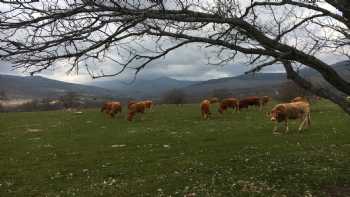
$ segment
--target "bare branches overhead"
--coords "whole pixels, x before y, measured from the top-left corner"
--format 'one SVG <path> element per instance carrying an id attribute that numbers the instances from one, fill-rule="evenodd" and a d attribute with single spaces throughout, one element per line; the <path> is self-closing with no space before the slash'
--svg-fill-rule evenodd
<path id="1" fill-rule="evenodd" d="M 88 69 L 93 77 L 114 76 L 127 69 L 135 69 L 136 73 L 149 64 L 186 45 L 193 43 L 200 43 L 209 48 L 216 49 L 217 53 L 213 58 L 217 63 L 227 63 L 235 60 L 238 54 L 245 57 L 246 63 L 257 66 L 250 71 L 255 72 L 269 65 L 286 61 L 300 63 L 316 70 L 330 83 L 339 90 L 350 95 L 350 84 L 343 79 L 326 63 L 319 59 L 318 54 L 328 52 L 339 54 L 350 57 L 349 48 L 350 32 L 349 5 L 348 1 L 332 1 L 309 3 L 301 1 L 284 0 L 278 1 L 253 1 L 249 2 L 237 0 L 176 0 L 172 1 L 158 0 L 66 0 L 44 1 L 8 1 L 0 0 L 0 58 L 14 63 L 17 68 L 23 68 L 33 73 L 39 72 L 61 62 L 71 65 L 71 70 L 78 70 L 82 66 Z M 89 67 L 105 61 L 111 61 L 121 69 L 115 73 L 97 73 Z"/>

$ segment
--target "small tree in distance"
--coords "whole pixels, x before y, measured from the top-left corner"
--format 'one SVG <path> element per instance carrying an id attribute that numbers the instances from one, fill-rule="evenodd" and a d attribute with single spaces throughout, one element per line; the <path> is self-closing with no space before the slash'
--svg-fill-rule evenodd
<path id="1" fill-rule="evenodd" d="M 162 98 L 162 102 L 168 104 L 174 104 L 181 105 L 185 103 L 186 101 L 186 94 L 183 90 L 179 89 L 173 89 L 164 93 L 163 97 Z"/>
<path id="2" fill-rule="evenodd" d="M 9 99 L 5 91 L 3 90 L 1 91 L 0 92 L 0 100 L 9 100 Z"/>
<path id="3" fill-rule="evenodd" d="M 60 98 L 60 100 L 62 103 L 63 107 L 67 109 L 70 108 L 75 108 L 79 106 L 79 95 L 75 92 L 68 92 Z"/>
<path id="4" fill-rule="evenodd" d="M 223 88 L 217 88 L 219 89 L 214 89 L 211 94 L 213 98 L 214 97 L 220 98 L 218 99 L 221 100 L 225 98 L 231 97 L 232 95 L 229 89 Z"/>

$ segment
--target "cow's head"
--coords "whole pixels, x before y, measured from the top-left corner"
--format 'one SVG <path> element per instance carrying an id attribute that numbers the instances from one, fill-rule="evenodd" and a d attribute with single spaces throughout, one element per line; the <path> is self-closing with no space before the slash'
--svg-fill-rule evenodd
<path id="1" fill-rule="evenodd" d="M 274 107 L 270 113 L 271 121 L 276 121 L 276 120 L 278 121 L 282 119 L 283 119 L 286 109 L 284 105 L 276 105 L 278 106 Z"/>

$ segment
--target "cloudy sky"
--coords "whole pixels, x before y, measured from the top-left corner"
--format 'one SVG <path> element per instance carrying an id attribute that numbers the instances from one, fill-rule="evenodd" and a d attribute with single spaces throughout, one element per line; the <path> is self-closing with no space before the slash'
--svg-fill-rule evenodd
<path id="1" fill-rule="evenodd" d="M 151 63 L 143 70 L 137 76 L 138 79 L 153 79 L 161 77 L 169 77 L 181 80 L 191 80 L 195 81 L 200 80 L 205 80 L 225 77 L 236 76 L 242 74 L 251 67 L 247 65 L 240 64 L 239 57 L 237 62 L 227 65 L 222 65 L 220 66 L 208 64 L 208 58 L 215 55 L 211 52 L 200 47 L 197 45 L 192 45 L 190 46 L 186 46 L 170 53 L 164 58 Z M 80 69 L 79 75 L 73 72 L 69 74 L 66 72 L 70 69 L 70 64 L 57 63 L 57 65 L 37 75 L 44 76 L 53 79 L 65 81 L 69 82 L 82 83 L 88 82 L 92 80 L 91 78 L 84 69 Z M 93 68 L 93 72 L 97 73 L 102 70 L 106 74 L 118 72 L 120 68 L 116 64 L 109 62 L 105 62 L 97 67 Z M 0 62 L 0 73 L 5 74 L 22 75 L 26 76 L 28 73 L 18 70 L 13 70 L 10 63 L 6 62 Z M 319 57 L 326 62 L 332 64 L 344 60 L 343 57 L 328 54 L 324 54 Z M 109 79 L 118 79 L 129 80 L 133 79 L 134 70 L 127 70 L 120 75 Z M 283 72 L 282 66 L 274 65 L 263 70 L 263 72 Z M 102 81 L 107 79 L 98 79 Z"/>
<path id="2" fill-rule="evenodd" d="M 137 77 L 139 79 L 155 79 L 161 77 L 168 77 L 180 80 L 206 80 L 240 75 L 250 68 L 249 65 L 244 65 L 237 62 L 237 64 L 223 65 L 220 66 L 208 64 L 208 56 L 213 55 L 207 53 L 198 47 L 193 46 L 189 47 L 184 47 L 173 52 L 164 58 L 158 61 L 148 65 L 145 69 L 140 72 Z M 90 76 L 82 68 L 78 76 L 75 72 L 68 74 L 69 65 L 58 65 L 50 69 L 37 75 L 39 75 L 53 79 L 77 83 L 84 83 L 92 80 Z M 0 74 L 6 74 L 28 76 L 29 74 L 20 70 L 13 70 L 10 63 L 6 62 L 0 62 Z M 98 79 L 96 80 L 122 79 L 127 81 L 133 79 L 134 70 L 127 70 L 119 76 Z M 101 65 L 96 69 L 97 71 L 101 69 L 106 73 L 110 73 L 117 72 L 120 68 L 116 65 L 112 63 Z M 324 54 L 321 59 L 331 64 L 344 60 L 343 57 L 328 54 Z M 283 72 L 283 68 L 278 65 L 274 65 L 263 70 L 263 72 Z"/>

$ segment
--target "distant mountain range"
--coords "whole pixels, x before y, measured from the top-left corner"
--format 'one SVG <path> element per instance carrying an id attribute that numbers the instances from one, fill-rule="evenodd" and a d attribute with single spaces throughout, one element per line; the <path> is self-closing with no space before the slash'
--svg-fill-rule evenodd
<path id="1" fill-rule="evenodd" d="M 87 97 L 111 97 L 116 96 L 115 92 L 105 89 L 98 87 L 76 84 L 70 83 L 54 80 L 49 79 L 39 76 L 29 76 L 21 77 L 23 76 L 5 75 L 0 75 L 0 91 L 4 91 L 9 98 L 24 98 L 28 99 L 41 98 L 56 98 L 65 94 L 68 92 L 75 92 Z"/>
<path id="2" fill-rule="evenodd" d="M 188 81 L 178 80 L 166 77 L 162 77 L 160 78 L 151 80 L 147 80 L 141 79 L 142 80 L 137 80 L 131 83 L 128 83 L 124 81 L 119 80 L 115 80 L 93 81 L 87 84 L 90 85 L 108 89 L 122 94 L 125 96 L 135 98 L 157 98 L 163 94 L 167 91 L 175 88 L 180 89 L 200 82 L 198 81 Z"/>
<path id="3" fill-rule="evenodd" d="M 241 75 L 234 77 L 230 77 L 218 79 L 215 79 L 197 83 L 184 88 L 188 95 L 193 99 L 204 98 L 210 96 L 213 91 L 217 89 L 224 89 L 230 92 L 230 94 L 236 97 L 243 97 L 249 95 L 275 95 L 277 90 L 283 83 L 287 82 L 286 73 L 254 73 L 256 74 Z M 331 87 L 322 77 L 318 72 L 310 68 L 299 69 L 299 73 L 305 78 L 312 81 L 314 84 L 318 85 Z M 350 81 L 350 61 L 343 61 L 332 65 L 335 70 L 346 80 Z"/>
<path id="4" fill-rule="evenodd" d="M 0 75 L 0 91 L 5 91 L 7 95 L 13 98 L 34 98 L 57 97 L 70 92 L 75 92 L 85 96 L 96 97 L 105 97 L 141 99 L 148 98 L 158 100 L 165 92 L 175 88 L 183 90 L 191 98 L 196 99 L 210 96 L 213 91 L 217 89 L 224 89 L 228 91 L 233 95 L 237 96 L 254 95 L 269 95 L 274 94 L 277 88 L 283 83 L 287 81 L 285 73 L 255 73 L 257 74 L 242 75 L 204 81 L 189 81 L 177 80 L 165 77 L 151 80 L 137 80 L 130 84 L 120 80 L 95 80 L 83 85 L 63 82 L 61 81 L 53 80 L 38 76 L 30 77 L 25 77 L 6 75 Z M 327 84 L 317 72 L 308 68 L 300 70 L 301 75 L 311 80 L 315 83 L 327 86 Z M 350 61 L 344 61 L 333 65 L 336 71 L 346 79 L 350 81 Z"/>

